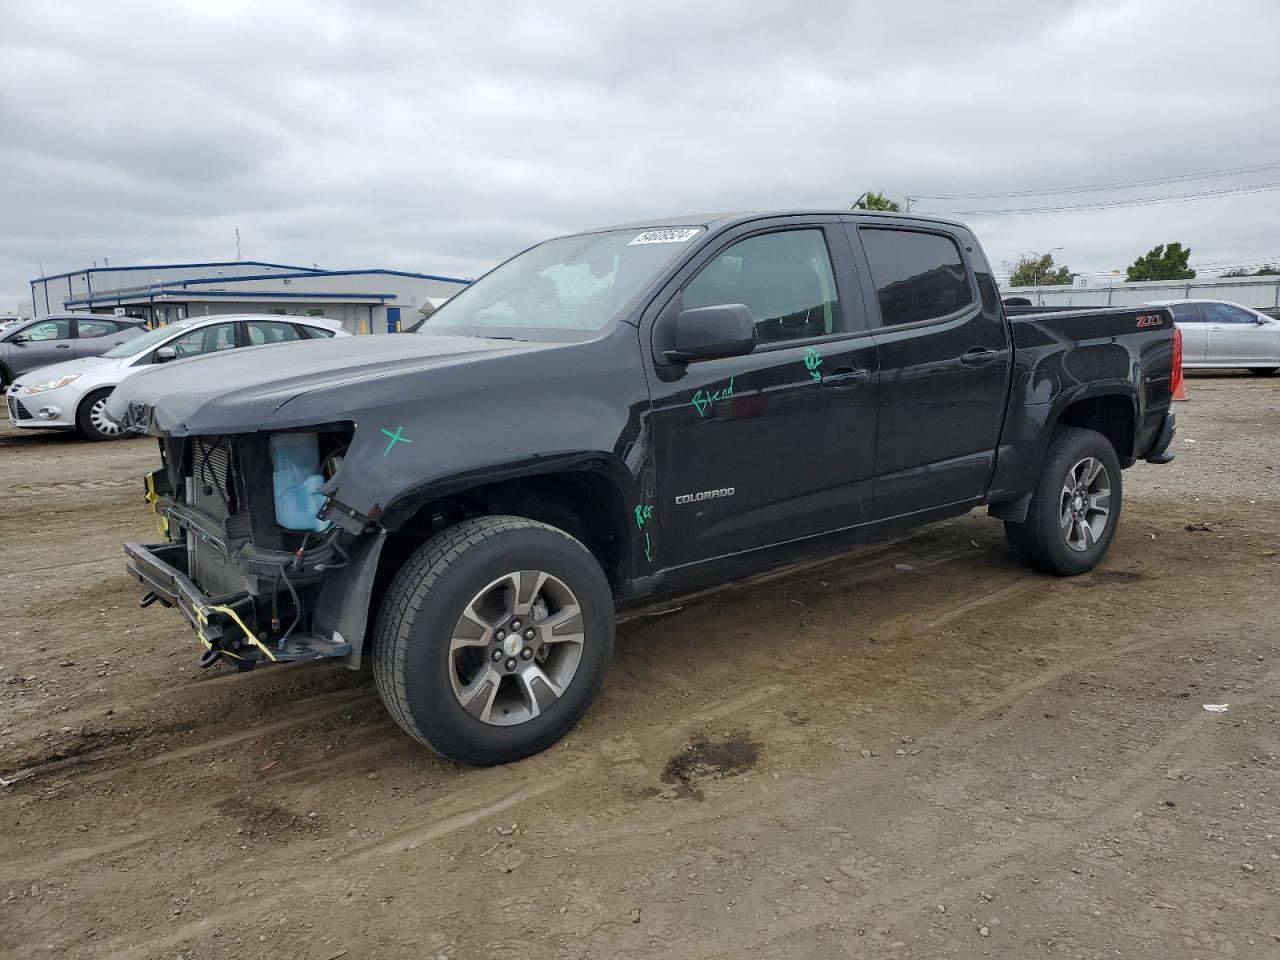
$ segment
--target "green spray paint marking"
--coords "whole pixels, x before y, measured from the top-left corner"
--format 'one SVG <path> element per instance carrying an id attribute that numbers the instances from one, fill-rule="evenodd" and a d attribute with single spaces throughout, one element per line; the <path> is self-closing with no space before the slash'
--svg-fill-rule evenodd
<path id="1" fill-rule="evenodd" d="M 386 428 L 382 428 L 381 432 L 391 439 L 384 451 L 384 459 L 388 456 L 394 446 L 398 443 L 412 444 L 415 441 L 402 437 L 403 426 L 398 426 L 394 433 Z"/>
<path id="2" fill-rule="evenodd" d="M 733 395 L 733 379 L 732 375 L 727 385 L 719 390 L 700 389 L 693 395 L 691 402 L 701 417 L 705 417 L 706 413 L 716 401 L 723 399 L 730 399 Z"/>
<path id="3" fill-rule="evenodd" d="M 639 529 L 643 529 L 645 523 L 652 518 L 654 509 L 653 506 L 637 505 L 634 511 L 636 521 Z"/>
<path id="4" fill-rule="evenodd" d="M 652 562 L 652 558 L 650 540 L 649 534 L 646 531 L 645 536 L 645 554 L 647 562 Z"/>
<path id="5" fill-rule="evenodd" d="M 821 381 L 821 374 L 817 371 L 822 362 L 822 357 L 813 347 L 807 347 L 804 358 L 804 363 L 812 379 L 816 381 Z"/>

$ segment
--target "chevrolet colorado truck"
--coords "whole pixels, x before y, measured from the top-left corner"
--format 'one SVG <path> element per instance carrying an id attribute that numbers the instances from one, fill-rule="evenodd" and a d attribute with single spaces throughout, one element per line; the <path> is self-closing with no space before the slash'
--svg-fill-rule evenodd
<path id="1" fill-rule="evenodd" d="M 852 542 L 983 508 L 1004 524 L 1011 549 L 1034 568 L 1066 576 L 1093 569 L 1116 536 L 1124 468 L 1169 460 L 1174 323 L 1167 308 L 1091 309 L 1007 316 L 980 244 L 963 224 L 917 216 L 843 211 L 684 217 L 586 232 L 542 242 L 500 265 L 432 313 L 415 332 L 249 348 L 152 368 L 126 381 L 111 395 L 107 413 L 130 430 L 159 437 L 161 467 L 145 479 L 163 542 L 125 545 L 128 568 L 153 602 L 181 609 L 203 645 L 203 664 L 333 659 L 355 669 L 368 657 L 386 709 L 409 735 L 455 761 L 486 765 L 519 759 L 554 744 L 588 709 L 610 663 L 616 613 L 841 549 Z"/>

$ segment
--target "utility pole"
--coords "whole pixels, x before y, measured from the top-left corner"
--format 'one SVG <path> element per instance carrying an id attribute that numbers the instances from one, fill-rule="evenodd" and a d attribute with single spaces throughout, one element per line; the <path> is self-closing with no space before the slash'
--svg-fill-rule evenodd
<path id="1" fill-rule="evenodd" d="M 241 240 L 238 225 L 235 229 L 236 262 L 241 262 Z"/>

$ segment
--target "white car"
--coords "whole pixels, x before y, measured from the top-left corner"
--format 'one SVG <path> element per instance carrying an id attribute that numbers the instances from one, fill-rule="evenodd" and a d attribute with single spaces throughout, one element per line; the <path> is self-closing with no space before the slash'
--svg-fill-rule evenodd
<path id="1" fill-rule="evenodd" d="M 130 339 L 99 357 L 77 359 L 36 369 L 17 378 L 6 394 L 9 424 L 22 428 L 78 430 L 91 440 L 111 440 L 121 434 L 120 425 L 105 415 L 106 398 L 123 379 L 153 364 L 170 362 L 235 348 L 349 335 L 338 321 L 319 317 L 288 317 L 265 314 L 215 315 L 178 321 Z"/>
<path id="2" fill-rule="evenodd" d="M 1256 374 L 1274 374 L 1280 371 L 1280 321 L 1252 309 L 1228 302 L 1209 300 L 1152 301 L 1149 305 L 1169 308 L 1183 338 L 1183 368 L 1246 368 Z"/>

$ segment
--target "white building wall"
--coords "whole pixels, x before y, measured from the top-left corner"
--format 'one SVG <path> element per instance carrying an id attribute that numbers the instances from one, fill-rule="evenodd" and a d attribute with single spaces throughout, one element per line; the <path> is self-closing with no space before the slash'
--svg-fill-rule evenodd
<path id="1" fill-rule="evenodd" d="M 131 289 L 201 277 L 219 278 L 271 274 L 293 274 L 299 272 L 299 267 L 267 265 L 256 263 L 241 262 L 237 263 L 162 265 L 88 268 L 70 274 L 32 281 L 32 305 L 36 316 L 65 311 L 65 301 L 108 290 Z"/>
<path id="2" fill-rule="evenodd" d="M 318 300 L 314 301 L 237 301 L 230 298 L 202 301 L 195 299 L 183 302 L 185 315 L 198 317 L 223 314 L 267 314 L 282 311 L 284 316 L 305 317 L 311 309 L 320 310 L 323 317 L 341 321 L 345 330 L 354 334 L 386 331 L 385 310 L 375 305 Z M 169 304 L 170 312 L 167 323 L 176 320 L 176 302 Z M 162 311 L 167 304 L 160 300 L 155 306 Z M 158 313 L 161 322 L 165 322 L 162 313 Z M 383 310 L 380 318 L 379 309 Z"/>
<path id="3" fill-rule="evenodd" d="M 1035 305 L 1054 306 L 1129 306 L 1157 300 L 1202 299 L 1222 300 L 1261 310 L 1280 310 L 1280 277 L 1254 277 L 1250 278 L 1201 278 L 1185 281 L 1157 281 L 1080 286 L 1058 285 L 1007 287 L 1001 289 L 1001 297 L 1019 296 L 1029 298 Z"/>
<path id="4" fill-rule="evenodd" d="M 465 287 L 465 282 L 429 279 L 379 271 L 363 271 L 330 275 L 292 275 L 267 277 L 262 279 L 242 280 L 230 279 L 226 282 L 208 283 L 190 283 L 168 288 L 166 292 L 174 296 L 198 297 L 201 289 L 278 291 L 286 290 L 292 294 L 315 292 L 334 294 L 345 293 L 394 295 L 395 299 L 387 301 L 389 306 L 400 306 L 403 320 L 416 315 L 420 306 L 429 298 L 448 298 Z"/>

